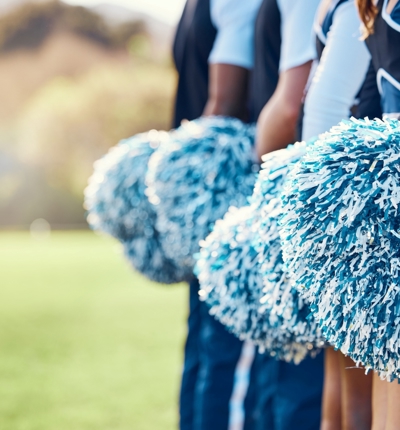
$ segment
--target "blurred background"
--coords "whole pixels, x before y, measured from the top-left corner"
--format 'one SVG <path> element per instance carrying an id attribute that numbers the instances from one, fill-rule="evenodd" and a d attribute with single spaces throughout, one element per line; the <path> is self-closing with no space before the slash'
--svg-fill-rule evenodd
<path id="1" fill-rule="evenodd" d="M 186 307 L 185 286 L 165 287 L 152 284 L 133 272 L 122 257 L 118 244 L 110 239 L 97 236 L 88 230 L 83 207 L 83 190 L 92 171 L 92 163 L 121 139 L 152 128 L 169 129 L 176 78 L 171 59 L 171 46 L 176 24 L 183 7 L 184 0 L 82 0 L 59 1 L 0 0 L 0 399 L 0 430 L 123 429 L 175 429 L 177 418 L 176 408 Z"/>

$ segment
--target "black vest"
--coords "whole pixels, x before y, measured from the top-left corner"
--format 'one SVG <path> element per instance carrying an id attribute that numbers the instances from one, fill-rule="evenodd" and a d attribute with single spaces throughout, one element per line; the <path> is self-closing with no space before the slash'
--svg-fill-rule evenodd
<path id="1" fill-rule="evenodd" d="M 217 32 L 211 21 L 210 8 L 210 0 L 187 0 L 184 11 L 178 26 L 175 38 L 173 51 L 175 64 L 179 75 L 175 104 L 173 123 L 173 127 L 178 127 L 183 119 L 193 120 L 201 116 L 207 102 L 208 96 L 208 84 L 209 80 L 208 61 L 216 36 Z"/>
<path id="2" fill-rule="evenodd" d="M 371 53 L 374 66 L 377 73 L 377 81 L 382 99 L 382 108 L 384 113 L 391 114 L 400 114 L 400 2 L 397 2 L 390 16 L 386 13 L 387 1 L 380 0 L 378 4 L 379 13 L 376 19 L 374 27 L 374 33 L 367 38 L 367 45 Z"/>
<path id="3" fill-rule="evenodd" d="M 277 0 L 263 0 L 257 16 L 255 28 L 255 57 L 254 68 L 251 77 L 249 98 L 249 108 L 251 121 L 256 121 L 261 111 L 275 91 L 278 82 L 281 44 L 281 34 L 280 30 L 281 24 L 281 18 L 280 11 L 277 4 Z"/>

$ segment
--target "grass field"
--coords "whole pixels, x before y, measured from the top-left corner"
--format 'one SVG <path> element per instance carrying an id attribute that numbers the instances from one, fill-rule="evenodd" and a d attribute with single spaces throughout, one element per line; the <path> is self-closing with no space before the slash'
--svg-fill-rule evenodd
<path id="1" fill-rule="evenodd" d="M 47 240 L 38 241 L 31 239 L 28 233 L 0 233 L 0 430 L 171 430 L 177 427 L 177 397 L 185 323 L 187 289 L 183 286 L 164 287 L 152 284 L 129 269 L 113 240 L 99 237 L 89 232 L 56 232 Z"/>

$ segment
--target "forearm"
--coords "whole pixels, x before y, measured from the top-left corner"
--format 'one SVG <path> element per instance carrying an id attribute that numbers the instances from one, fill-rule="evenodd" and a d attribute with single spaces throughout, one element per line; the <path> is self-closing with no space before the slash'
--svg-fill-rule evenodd
<path id="1" fill-rule="evenodd" d="M 246 119 L 246 106 L 248 83 L 248 78 L 249 72 L 247 69 L 237 66 L 225 64 L 212 64 L 210 68 L 209 98 L 203 113 L 205 116 L 216 115 L 221 115 L 235 117 L 244 120 Z"/>
<path id="2" fill-rule="evenodd" d="M 256 145 L 257 154 L 261 160 L 261 155 L 284 148 L 291 143 L 293 143 L 296 137 L 296 130 L 299 112 L 299 108 L 294 108 L 287 104 L 277 97 L 272 97 L 268 104 L 264 108 L 260 115 L 258 123 Z"/>
<path id="3" fill-rule="evenodd" d="M 269 152 L 284 148 L 289 144 L 294 142 L 296 138 L 296 130 L 303 96 L 311 65 L 311 61 L 300 66 L 294 67 L 281 73 L 277 87 L 275 92 L 262 111 L 257 124 L 257 134 L 256 149 L 259 157 Z"/>

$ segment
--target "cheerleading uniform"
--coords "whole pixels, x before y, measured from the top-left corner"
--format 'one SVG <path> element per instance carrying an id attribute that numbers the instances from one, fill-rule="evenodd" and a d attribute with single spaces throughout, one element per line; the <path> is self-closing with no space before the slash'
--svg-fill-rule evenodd
<path id="1" fill-rule="evenodd" d="M 262 109 L 276 91 L 280 72 L 302 65 L 316 57 L 315 46 L 312 35 L 312 26 L 319 0 L 264 0 L 258 13 L 255 32 L 255 61 L 250 90 L 250 112 L 252 120 L 256 121 Z M 268 354 L 256 354 L 251 376 L 250 393 L 257 400 L 252 419 L 254 428 L 258 430 L 270 429 L 277 430 L 317 430 L 320 424 L 323 377 L 323 353 L 313 359 L 307 358 L 298 365 L 272 359 Z"/>
<path id="2" fill-rule="evenodd" d="M 173 128 L 178 127 L 183 119 L 192 120 L 201 116 L 207 103 L 209 78 L 208 71 L 209 64 L 229 64 L 249 69 L 253 68 L 253 50 L 254 22 L 261 0 L 246 0 L 246 2 L 240 2 L 229 0 L 188 0 L 186 4 L 176 32 L 173 50 L 174 62 L 179 75 L 173 123 Z"/>
<path id="3" fill-rule="evenodd" d="M 376 74 L 367 48 L 360 38 L 360 21 L 354 0 L 333 0 L 329 2 L 323 1 L 316 16 L 314 28 L 318 58 L 318 62 L 314 70 L 305 102 L 304 111 L 302 139 L 307 140 L 324 132 L 344 118 L 350 117 L 351 113 L 355 116 L 361 118 L 367 116 L 371 118 L 381 117 L 380 98 L 376 82 Z M 346 70 L 345 74 L 341 70 Z"/>
<path id="4" fill-rule="evenodd" d="M 379 0 L 378 5 L 379 14 L 376 18 L 374 29 L 374 33 L 368 37 L 366 41 L 368 48 L 371 53 L 374 66 L 377 71 L 377 82 L 382 100 L 382 109 L 385 115 L 391 117 L 400 119 L 400 2 L 397 2 L 390 14 L 387 11 L 388 0 Z"/>
<path id="5" fill-rule="evenodd" d="M 229 428 L 242 428 L 244 411 L 243 398 L 246 392 L 254 348 L 240 341 L 209 314 L 206 304 L 200 301 L 198 295 L 198 283 L 196 279 L 190 284 L 189 301 L 188 335 L 185 346 L 185 354 L 180 396 L 180 430 L 221 430 Z M 230 0 L 188 0 L 176 33 L 174 48 L 174 59 L 179 76 L 173 124 L 177 128 L 183 119 L 192 120 L 201 116 L 208 99 L 208 87 L 209 81 L 208 68 L 209 64 L 230 64 L 249 69 L 253 66 L 253 49 L 252 45 L 255 17 L 261 0 L 248 0 L 241 2 Z"/>

